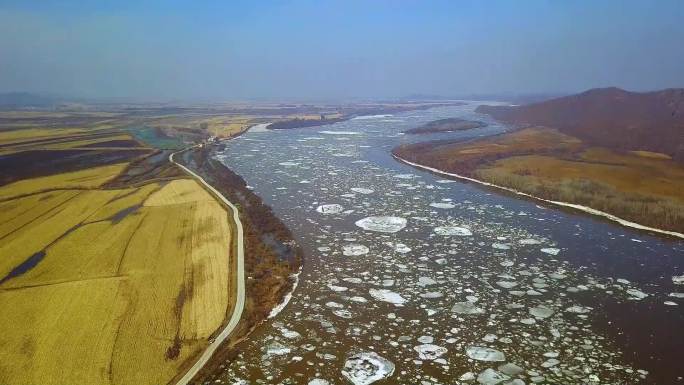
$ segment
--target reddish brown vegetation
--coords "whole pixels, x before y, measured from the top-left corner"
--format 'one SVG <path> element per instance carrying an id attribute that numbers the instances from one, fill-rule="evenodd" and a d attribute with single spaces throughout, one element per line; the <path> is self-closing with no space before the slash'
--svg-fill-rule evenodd
<path id="1" fill-rule="evenodd" d="M 680 162 L 684 162 L 684 89 L 668 89 L 660 91 L 642 93 L 630 92 L 617 88 L 592 89 L 579 94 L 521 106 L 480 106 L 476 111 L 489 114 L 495 118 L 508 123 L 520 126 L 543 126 L 557 129 L 566 134 L 574 136 L 591 145 L 596 145 L 618 150 L 645 150 L 667 154 Z"/>

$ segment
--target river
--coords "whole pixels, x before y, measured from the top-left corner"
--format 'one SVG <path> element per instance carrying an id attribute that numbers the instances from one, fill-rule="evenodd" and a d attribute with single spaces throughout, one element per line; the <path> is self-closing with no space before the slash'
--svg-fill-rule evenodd
<path id="1" fill-rule="evenodd" d="M 548 383 L 583 384 L 683 383 L 684 329 L 684 300 L 676 295 L 684 290 L 684 286 L 673 284 L 673 277 L 684 273 L 684 242 L 632 230 L 601 219 L 524 200 L 476 185 L 445 179 L 394 161 L 389 151 L 401 143 L 446 138 L 461 139 L 503 132 L 506 128 L 474 112 L 475 104 L 356 119 L 317 128 L 250 132 L 228 143 L 213 155 L 244 178 L 294 233 L 306 254 L 301 280 L 288 306 L 241 345 L 239 356 L 220 373 L 221 383 L 335 384 L 350 383 L 448 384 L 459 383 L 510 384 Z M 489 127 L 454 133 L 404 136 L 401 132 L 432 120 L 451 117 L 489 121 Z"/>

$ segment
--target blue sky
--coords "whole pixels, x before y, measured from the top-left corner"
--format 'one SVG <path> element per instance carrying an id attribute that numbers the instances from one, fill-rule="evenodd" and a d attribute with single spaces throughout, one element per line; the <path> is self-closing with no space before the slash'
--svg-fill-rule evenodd
<path id="1" fill-rule="evenodd" d="M 506 93 L 570 92 L 601 86 L 618 86 L 636 91 L 684 86 L 684 1 L 335 1 L 18 1 L 0 0 L 0 91 L 25 91 L 89 97 L 128 97 L 153 100 L 186 99 L 301 98 L 312 99 L 378 98 L 420 94 L 451 95 Z"/>

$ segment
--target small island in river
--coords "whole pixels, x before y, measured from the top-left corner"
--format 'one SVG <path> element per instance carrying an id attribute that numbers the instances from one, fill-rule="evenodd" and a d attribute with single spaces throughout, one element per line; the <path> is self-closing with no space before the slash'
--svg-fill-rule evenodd
<path id="1" fill-rule="evenodd" d="M 487 124 L 480 121 L 472 121 L 459 118 L 449 118 L 445 119 L 441 119 L 429 122 L 421 126 L 404 131 L 407 134 L 417 134 L 436 133 L 445 132 L 462 131 L 477 128 L 485 127 Z"/>

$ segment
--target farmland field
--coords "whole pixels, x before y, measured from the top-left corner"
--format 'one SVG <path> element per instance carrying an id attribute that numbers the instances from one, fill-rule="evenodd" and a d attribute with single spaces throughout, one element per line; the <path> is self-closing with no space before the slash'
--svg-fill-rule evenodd
<path id="1" fill-rule="evenodd" d="M 231 250 L 232 232 L 227 211 L 193 179 L 178 179 L 178 175 L 165 170 L 166 180 L 140 178 L 147 172 L 159 177 L 159 167 L 142 162 L 134 172 L 136 184 L 118 183 L 115 189 L 109 184 L 128 171 L 136 159 L 167 159 L 163 156 L 148 157 L 154 151 L 137 142 L 125 132 L 87 129 L 28 129 L 0 132 L 0 141 L 5 154 L 0 183 L 0 308 L 13 310 L 0 312 L 0 384 L 167 384 L 192 363 L 232 311 L 233 286 Z M 33 172 L 30 164 L 42 159 L 39 171 Z M 16 172 L 14 164 L 27 164 Z"/>

